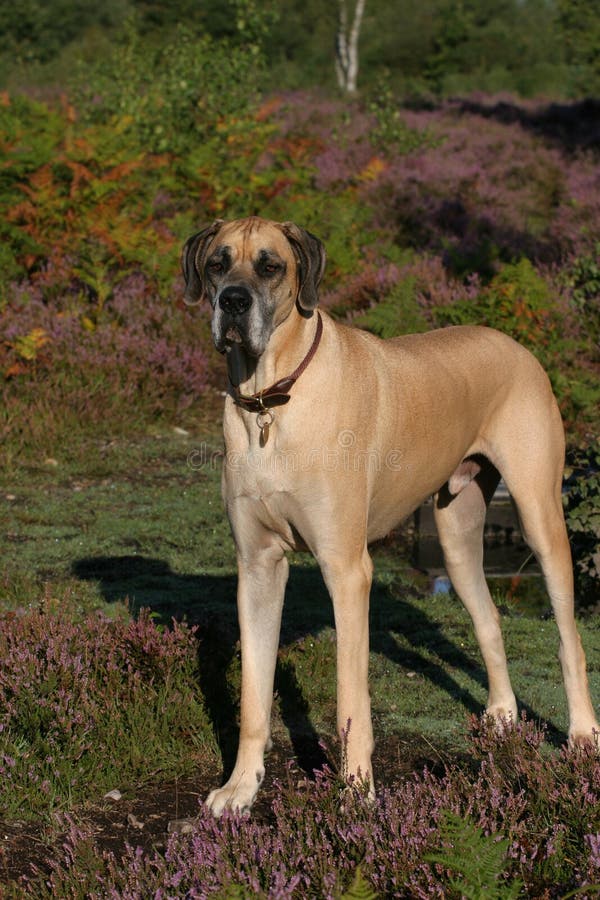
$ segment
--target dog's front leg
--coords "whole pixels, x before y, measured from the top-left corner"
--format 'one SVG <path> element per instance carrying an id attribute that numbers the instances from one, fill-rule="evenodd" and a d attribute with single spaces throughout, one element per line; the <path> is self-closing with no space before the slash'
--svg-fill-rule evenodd
<path id="1" fill-rule="evenodd" d="M 369 783 L 369 794 L 374 797 L 374 785 L 371 758 L 374 743 L 373 737 L 368 679 L 369 657 L 369 604 L 372 575 L 372 563 L 366 548 L 359 557 L 350 560 L 338 553 L 319 558 L 324 578 L 333 601 L 337 644 L 337 727 L 342 746 L 342 770 L 346 779 L 357 778 Z"/>
<path id="2" fill-rule="evenodd" d="M 253 547 L 251 553 L 238 551 L 238 612 L 240 629 L 242 673 L 240 734 L 236 763 L 231 776 L 223 787 L 212 792 L 205 802 L 217 817 L 226 808 L 242 811 L 248 811 L 264 778 L 264 754 L 270 743 L 270 721 L 274 678 L 284 594 L 288 573 L 288 564 L 281 547 L 274 543 L 260 548 Z"/>

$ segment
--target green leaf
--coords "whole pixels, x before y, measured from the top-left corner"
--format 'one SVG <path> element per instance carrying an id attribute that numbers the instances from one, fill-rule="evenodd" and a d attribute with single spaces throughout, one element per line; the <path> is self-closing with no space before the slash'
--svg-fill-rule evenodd
<path id="1" fill-rule="evenodd" d="M 358 866 L 353 880 L 347 891 L 341 896 L 340 900 L 377 900 L 378 896 L 373 890 L 371 886 L 364 877 L 360 866 Z"/>

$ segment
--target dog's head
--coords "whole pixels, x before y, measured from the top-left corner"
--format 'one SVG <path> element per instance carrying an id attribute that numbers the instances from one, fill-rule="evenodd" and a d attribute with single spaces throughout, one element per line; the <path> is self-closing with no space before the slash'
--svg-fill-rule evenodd
<path id="1" fill-rule="evenodd" d="M 238 343 L 252 356 L 257 357 L 263 353 L 274 330 L 290 313 L 296 304 L 302 312 L 314 309 L 318 301 L 318 287 L 324 272 L 326 256 L 322 243 L 314 236 L 292 223 L 277 223 L 255 217 L 227 222 L 219 219 L 188 239 L 183 249 L 182 265 L 186 286 L 184 301 L 192 306 L 207 298 L 213 309 L 212 332 L 215 345 L 220 352 L 225 352 Z"/>

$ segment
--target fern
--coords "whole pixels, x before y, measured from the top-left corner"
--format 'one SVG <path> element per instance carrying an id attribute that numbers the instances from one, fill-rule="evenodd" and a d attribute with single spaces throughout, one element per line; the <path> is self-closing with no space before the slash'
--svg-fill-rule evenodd
<path id="1" fill-rule="evenodd" d="M 395 284 L 390 292 L 380 301 L 356 320 L 356 324 L 385 339 L 405 334 L 424 331 L 428 326 L 416 299 L 416 278 L 409 277 Z"/>
<path id="2" fill-rule="evenodd" d="M 246 900 L 251 896 L 242 885 L 235 883 L 231 883 L 218 892 L 217 896 L 217 900 Z M 252 896 L 257 896 L 253 894 Z"/>
<path id="3" fill-rule="evenodd" d="M 438 863 L 456 873 L 457 877 L 448 880 L 451 887 L 468 900 L 508 900 L 518 897 L 523 885 L 519 879 L 515 879 L 510 885 L 500 881 L 510 841 L 505 838 L 498 840 L 491 836 L 486 836 L 481 828 L 475 825 L 470 819 L 464 820 L 456 814 L 448 811 L 443 814 L 440 824 L 440 839 L 451 844 L 449 848 L 441 852 L 428 854 L 425 858 L 429 861 Z"/>
<path id="4" fill-rule="evenodd" d="M 341 896 L 340 900 L 377 900 L 378 896 L 372 889 L 370 885 L 363 876 L 360 865 L 358 866 L 352 883 L 346 892 Z"/>

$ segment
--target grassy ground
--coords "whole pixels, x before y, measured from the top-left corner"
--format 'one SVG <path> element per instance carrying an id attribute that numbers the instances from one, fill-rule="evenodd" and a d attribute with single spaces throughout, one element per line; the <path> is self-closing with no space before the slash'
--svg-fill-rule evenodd
<path id="1" fill-rule="evenodd" d="M 187 731 L 174 737 L 170 726 L 152 749 L 153 760 L 135 760 L 126 771 L 125 790 L 131 805 L 122 808 L 117 815 L 100 802 L 104 791 L 118 780 L 118 765 L 99 762 L 86 769 L 82 785 L 63 791 L 58 780 L 47 803 L 37 787 L 22 787 L 19 804 L 9 802 L 5 793 L 1 815 L 7 839 L 0 853 L 9 880 L 51 857 L 62 826 L 54 814 L 66 811 L 94 824 L 99 847 L 112 848 L 164 834 L 167 821 L 179 812 L 192 813 L 201 795 L 232 767 L 237 739 L 239 645 L 235 610 L 235 557 L 220 499 L 220 414 L 212 406 L 186 429 L 159 427 L 130 439 L 52 450 L 53 455 L 12 470 L 0 480 L 0 499 L 6 515 L 0 535 L 2 553 L 0 612 L 64 616 L 68 621 L 86 622 L 99 612 L 115 621 L 129 621 L 141 608 L 150 608 L 157 622 L 168 624 L 173 617 L 198 627 L 199 647 L 196 673 L 192 678 L 186 669 L 177 694 L 196 689 L 204 711 L 191 715 Z M 481 713 L 487 696 L 485 674 L 467 615 L 455 597 L 442 594 L 430 596 L 425 582 L 406 562 L 401 540 L 374 548 L 375 576 L 371 611 L 371 692 L 378 750 L 375 759 L 382 781 L 389 782 L 425 762 L 459 757 L 466 752 L 467 713 Z M 332 763 L 338 758 L 335 736 L 335 634 L 331 606 L 318 570 L 308 555 L 293 556 L 282 631 L 274 712 L 275 753 L 270 765 L 272 774 L 285 775 L 285 765 L 292 757 L 307 772 L 328 757 Z M 503 625 L 515 691 L 531 719 L 547 722 L 549 742 L 558 745 L 566 739 L 566 707 L 556 653 L 558 642 L 553 621 L 525 616 L 503 606 Z M 592 695 L 600 697 L 600 627 L 590 619 L 580 625 L 589 663 Z M 148 729 L 160 730 L 144 704 L 127 712 L 140 732 L 138 742 L 149 742 Z M 154 818 L 144 837 L 129 825 L 123 829 L 123 808 L 145 823 Z M 29 734 L 29 753 L 41 752 Z M 178 789 L 173 776 L 188 778 Z M 119 753 L 132 754 L 129 744 Z M 116 725 L 121 735 L 129 726 Z M 146 731 L 139 724 L 147 716 Z"/>

